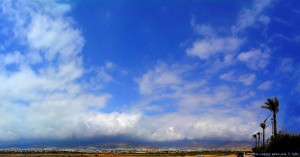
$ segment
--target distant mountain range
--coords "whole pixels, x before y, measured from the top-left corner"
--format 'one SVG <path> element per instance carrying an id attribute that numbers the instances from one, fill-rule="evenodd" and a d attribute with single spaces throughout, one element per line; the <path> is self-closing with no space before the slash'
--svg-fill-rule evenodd
<path id="1" fill-rule="evenodd" d="M 191 148 L 196 149 L 221 150 L 249 150 L 253 147 L 252 143 L 245 141 L 232 141 L 210 140 L 184 140 L 161 142 L 157 142 L 145 141 L 133 139 L 127 139 L 120 137 L 114 137 L 112 138 L 108 138 L 86 139 L 79 139 L 63 140 L 59 141 L 55 140 L 42 140 L 44 141 L 24 140 L 16 141 L 8 143 L 9 142 L 0 142 L 0 147 L 5 149 L 8 148 L 36 148 L 55 147 L 62 148 L 95 147 L 107 149 L 124 148 Z"/>
<path id="2" fill-rule="evenodd" d="M 182 140 L 182 141 L 162 142 L 129 142 L 131 141 L 123 142 L 117 142 L 99 143 L 95 145 L 91 145 L 91 146 L 95 146 L 101 148 L 111 149 L 120 148 L 188 148 L 197 149 L 218 150 L 249 150 L 252 148 L 252 144 L 247 142 L 237 142 L 221 141 L 223 142 L 217 141 L 212 142 L 193 140 Z"/>

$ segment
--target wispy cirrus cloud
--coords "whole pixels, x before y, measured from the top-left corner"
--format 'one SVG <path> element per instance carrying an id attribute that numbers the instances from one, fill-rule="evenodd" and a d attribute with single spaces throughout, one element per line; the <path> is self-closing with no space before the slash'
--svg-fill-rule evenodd
<path id="1" fill-rule="evenodd" d="M 241 39 L 234 37 L 225 37 L 227 38 L 218 37 L 216 38 L 206 38 L 202 40 L 196 41 L 194 42 L 192 47 L 187 49 L 186 51 L 187 55 L 200 57 L 198 58 L 203 59 L 210 59 L 210 57 L 220 54 L 232 53 L 233 52 L 237 51 L 240 47 L 242 43 L 242 39 Z"/>
<path id="2" fill-rule="evenodd" d="M 289 73 L 293 71 L 294 69 L 294 63 L 292 59 L 290 58 L 283 58 L 279 60 L 279 64 L 278 68 L 280 72 L 287 73 Z"/>
<path id="3" fill-rule="evenodd" d="M 222 80 L 230 82 L 234 82 L 244 84 L 242 85 L 248 86 L 252 84 L 256 79 L 256 74 L 253 73 L 239 74 L 236 72 L 232 70 L 233 71 L 226 72 L 228 73 L 221 74 L 219 78 Z"/>
<path id="4" fill-rule="evenodd" d="M 256 75 L 254 74 L 244 74 L 246 75 L 242 75 L 238 77 L 238 82 L 240 82 L 247 86 L 252 84 L 255 80 L 256 79 Z"/>
<path id="5" fill-rule="evenodd" d="M 141 94 L 153 94 L 154 90 L 156 92 L 161 91 L 161 89 L 165 90 L 167 88 L 173 87 L 171 86 L 177 84 L 181 81 L 180 74 L 183 71 L 178 71 L 168 68 L 166 64 L 162 62 L 160 62 L 158 66 L 157 65 L 155 69 L 150 70 L 140 78 L 136 80 L 139 85 L 139 90 Z"/>
<path id="6" fill-rule="evenodd" d="M 249 51 L 243 52 L 242 52 L 237 56 L 238 60 L 243 62 L 251 69 L 262 69 L 266 67 L 268 65 L 270 56 L 270 52 L 268 50 L 264 51 L 262 51 L 259 49 L 254 49 Z"/>
<path id="7" fill-rule="evenodd" d="M 230 71 L 225 73 L 221 75 L 220 74 L 220 79 L 223 80 L 227 81 L 231 81 L 231 82 L 236 80 L 236 76 L 235 71 Z"/>
<path id="8" fill-rule="evenodd" d="M 272 88 L 273 82 L 274 81 L 266 81 L 262 83 L 258 86 L 258 89 L 263 90 L 268 90 Z"/>
<path id="9" fill-rule="evenodd" d="M 243 31 L 248 28 L 256 26 L 257 24 L 261 24 L 266 25 L 269 23 L 270 19 L 268 16 L 264 15 L 264 13 L 265 9 L 269 7 L 272 3 L 272 0 L 256 0 L 255 2 L 254 0 L 252 7 L 242 10 L 238 17 L 236 24 L 231 27 L 233 33 L 234 31 L 234 33 Z"/>
<path id="10" fill-rule="evenodd" d="M 235 53 L 240 47 L 243 43 L 244 41 L 243 39 L 236 36 L 227 36 L 223 37 L 219 35 L 215 28 L 210 25 L 201 24 L 197 24 L 194 16 L 191 21 L 191 25 L 194 30 L 201 36 L 201 38 L 193 42 L 192 47 L 186 49 L 186 54 L 190 56 L 194 56 L 204 60 L 208 60 L 215 56 L 228 56 L 232 53 Z"/>
<path id="11" fill-rule="evenodd" d="M 246 32 L 250 28 L 260 23 L 266 26 L 270 21 L 268 16 L 264 15 L 264 10 L 271 5 L 271 0 L 265 0 L 261 1 L 254 1 L 253 5 L 252 7 L 243 9 L 238 15 L 236 22 L 232 24 L 232 27 L 225 33 L 220 33 L 218 27 L 214 27 L 208 24 L 197 24 L 194 16 L 191 21 L 191 25 L 196 32 L 200 35 L 199 39 L 195 40 L 192 44 L 192 46 L 186 49 L 186 54 L 190 56 L 194 56 L 204 60 L 212 59 L 221 61 L 222 66 L 226 67 L 235 63 L 238 61 L 243 61 L 251 69 L 263 68 L 268 65 L 268 61 L 270 57 L 270 50 L 266 47 L 261 49 L 261 47 L 247 51 L 239 52 L 241 47 L 248 42 L 246 37 L 244 37 L 242 32 Z M 257 58 L 253 57 L 258 54 Z M 216 58 L 211 58 L 214 56 Z"/>

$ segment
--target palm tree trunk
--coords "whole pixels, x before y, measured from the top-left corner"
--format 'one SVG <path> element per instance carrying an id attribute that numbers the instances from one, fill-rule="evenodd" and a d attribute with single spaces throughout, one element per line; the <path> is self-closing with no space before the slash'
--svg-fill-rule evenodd
<path id="1" fill-rule="evenodd" d="M 258 148 L 260 145 L 260 134 L 258 134 Z"/>
<path id="2" fill-rule="evenodd" d="M 263 129 L 263 146 L 265 146 L 265 129 Z"/>
<path id="3" fill-rule="evenodd" d="M 274 129 L 274 136 L 277 136 L 277 126 L 276 117 L 276 113 L 273 113 Z"/>
<path id="4" fill-rule="evenodd" d="M 271 119 L 272 125 L 272 136 L 274 136 L 274 119 L 273 121 L 274 118 Z"/>
<path id="5" fill-rule="evenodd" d="M 258 147 L 258 141 L 256 136 L 255 140 L 256 144 L 256 147 Z"/>

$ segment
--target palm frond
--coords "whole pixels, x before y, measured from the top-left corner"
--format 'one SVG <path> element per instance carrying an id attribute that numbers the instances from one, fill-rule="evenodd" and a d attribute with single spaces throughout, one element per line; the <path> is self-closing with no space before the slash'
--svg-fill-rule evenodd
<path id="1" fill-rule="evenodd" d="M 278 106 L 279 108 L 279 102 L 277 98 L 278 97 L 273 97 L 275 98 L 267 98 L 267 101 L 264 103 L 265 104 L 260 107 L 263 108 L 264 108 L 269 110 L 273 112 L 274 113 L 280 112 L 279 111 Z"/>
<path id="2" fill-rule="evenodd" d="M 260 126 L 263 130 L 264 129 L 266 128 L 266 124 L 265 123 L 261 123 Z"/>
<path id="3" fill-rule="evenodd" d="M 267 119 L 272 115 L 269 115 L 264 121 L 263 123 L 266 123 Z"/>

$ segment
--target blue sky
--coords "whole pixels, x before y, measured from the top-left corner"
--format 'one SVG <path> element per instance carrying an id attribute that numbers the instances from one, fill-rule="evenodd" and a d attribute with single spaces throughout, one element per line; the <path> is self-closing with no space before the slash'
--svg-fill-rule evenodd
<path id="1" fill-rule="evenodd" d="M 278 120 L 279 130 L 292 133 L 300 133 L 300 113 L 300 103 L 297 99 L 300 93 L 300 66 L 299 62 L 300 34 L 299 26 L 300 20 L 300 6 L 298 1 L 268 0 L 246 1 L 199 0 L 191 1 L 178 0 L 154 1 L 123 0 L 109 1 L 84 0 L 70 1 L 37 1 L 16 1 L 7 0 L 1 1 L 0 36 L 0 141 L 17 142 L 24 140 L 59 140 L 82 139 L 119 136 L 148 141 L 205 140 L 216 139 L 234 141 L 250 141 L 253 133 L 260 131 L 259 124 L 271 113 L 260 108 L 268 97 L 278 97 L 280 101 Z M 267 136 L 271 135 L 271 127 L 267 128 Z"/>

